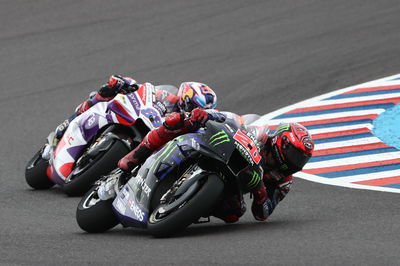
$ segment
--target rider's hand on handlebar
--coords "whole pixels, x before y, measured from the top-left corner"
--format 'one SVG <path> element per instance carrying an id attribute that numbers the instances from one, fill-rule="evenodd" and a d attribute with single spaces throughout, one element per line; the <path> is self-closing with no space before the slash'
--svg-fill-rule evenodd
<path id="1" fill-rule="evenodd" d="M 205 123 L 208 119 L 208 114 L 205 110 L 198 108 L 196 108 L 191 111 L 189 120 L 194 123 L 205 124 Z"/>
<path id="2" fill-rule="evenodd" d="M 134 80 L 130 78 L 123 78 L 122 76 L 118 75 L 112 75 L 109 79 L 109 81 L 100 88 L 99 93 L 102 97 L 113 97 L 117 94 L 121 92 L 123 93 L 127 93 L 132 92 L 138 89 L 138 87 L 135 80 Z"/>
<path id="3" fill-rule="evenodd" d="M 197 123 L 201 125 L 203 125 L 208 121 L 206 120 L 210 120 L 218 122 L 224 122 L 226 119 L 226 115 L 224 114 L 211 109 L 205 110 L 199 108 L 195 108 L 195 109 L 190 112 L 192 113 L 189 113 L 189 120 L 193 123 Z"/>
<path id="4" fill-rule="evenodd" d="M 118 94 L 118 89 L 115 88 L 108 85 L 109 84 L 106 84 L 102 85 L 98 92 L 102 97 L 107 98 L 116 96 L 117 92 Z"/>
<path id="5" fill-rule="evenodd" d="M 123 89 L 121 89 L 122 92 L 126 94 L 127 93 L 131 93 L 136 91 L 137 89 L 138 91 L 139 86 L 136 84 L 131 84 L 133 85 L 128 85 L 123 87 Z"/>
<path id="6" fill-rule="evenodd" d="M 136 81 L 131 77 L 125 77 L 117 76 L 121 78 L 123 78 L 122 79 L 124 83 L 122 87 L 120 89 L 121 92 L 125 94 L 133 92 L 137 90 L 138 90 L 139 86 Z"/>
<path id="7" fill-rule="evenodd" d="M 111 75 L 107 83 L 103 85 L 102 86 L 99 90 L 99 94 L 103 97 L 107 98 L 116 96 L 116 94 L 120 92 L 120 91 L 123 87 L 125 83 L 121 76 L 115 75 Z"/>
<path id="8" fill-rule="evenodd" d="M 110 75 L 109 81 L 107 83 L 108 86 L 113 89 L 117 91 L 122 89 L 125 85 L 126 83 L 123 77 L 119 75 L 112 75 L 111 77 Z"/>

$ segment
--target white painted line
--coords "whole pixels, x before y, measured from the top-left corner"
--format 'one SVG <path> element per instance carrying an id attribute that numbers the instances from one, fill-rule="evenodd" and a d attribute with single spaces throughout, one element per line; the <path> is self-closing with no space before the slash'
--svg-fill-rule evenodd
<path id="1" fill-rule="evenodd" d="M 368 124 L 362 123 L 364 124 L 348 125 L 349 126 L 331 127 L 315 129 L 308 130 L 311 135 L 326 133 L 343 131 L 357 129 L 366 128 L 370 130 L 372 130 L 373 126 L 372 124 Z"/>
<path id="2" fill-rule="evenodd" d="M 361 145 L 375 143 L 381 143 L 380 139 L 376 137 L 368 137 L 366 138 L 362 138 L 349 140 L 343 141 L 330 142 L 326 143 L 316 144 L 314 150 L 322 150 L 336 148 L 348 147 L 356 145 Z"/>
<path id="3" fill-rule="evenodd" d="M 400 74 L 395 75 L 380 79 L 363 83 L 358 85 L 352 86 L 342 89 L 338 90 L 318 96 L 302 101 L 292 105 L 287 106 L 267 114 L 260 117 L 261 118 L 253 123 L 255 125 L 264 125 L 266 120 L 268 120 L 276 116 L 287 112 L 305 105 L 306 104 L 312 102 L 316 103 L 323 99 L 343 93 L 349 91 L 359 88 L 370 87 L 376 87 L 380 86 L 395 85 L 399 84 L 399 80 L 390 81 L 388 80 L 399 78 Z"/>
<path id="4" fill-rule="evenodd" d="M 257 125 L 259 123 L 271 125 L 279 125 L 280 123 L 301 122 L 299 123 L 306 121 L 316 121 L 330 119 L 345 117 L 349 117 L 358 116 L 364 115 L 379 114 L 385 111 L 385 109 L 370 109 L 368 110 L 363 110 L 344 112 L 330 113 L 318 115 L 313 115 L 297 117 L 289 118 L 276 119 L 276 120 L 261 119 L 257 120 Z"/>
<path id="5" fill-rule="evenodd" d="M 316 106 L 314 102 L 305 103 L 301 108 L 308 107 L 315 107 L 331 105 L 337 104 L 352 103 L 365 101 L 376 100 L 391 98 L 395 98 L 400 97 L 400 93 L 390 93 L 386 94 L 381 94 L 369 96 L 354 97 L 342 99 L 326 100 L 319 102 Z M 399 88 L 400 90 L 400 85 Z"/>
<path id="6" fill-rule="evenodd" d="M 333 167 L 349 165 L 355 165 L 365 163 L 377 162 L 394 159 L 395 158 L 400 158 L 400 151 L 396 151 L 398 152 L 391 152 L 368 155 L 350 157 L 338 159 L 322 161 L 320 162 L 311 162 L 306 164 L 304 168 L 305 169 L 315 169 L 329 167 Z"/>
<path id="7" fill-rule="evenodd" d="M 315 182 L 325 184 L 338 186 L 350 188 L 361 189 L 376 190 L 374 191 L 389 192 L 400 193 L 400 189 L 392 188 L 377 186 L 372 186 L 362 185 L 350 183 L 346 183 L 339 180 L 332 179 L 319 177 L 314 175 L 311 175 L 301 172 L 294 174 L 295 178 L 296 177 Z"/>
<path id="8" fill-rule="evenodd" d="M 384 171 L 376 172 L 365 174 L 357 175 L 342 177 L 335 178 L 336 181 L 341 182 L 351 183 L 352 182 L 357 182 L 361 181 L 370 180 L 382 178 L 393 177 L 400 176 L 400 170 L 394 170 L 390 171 Z"/>

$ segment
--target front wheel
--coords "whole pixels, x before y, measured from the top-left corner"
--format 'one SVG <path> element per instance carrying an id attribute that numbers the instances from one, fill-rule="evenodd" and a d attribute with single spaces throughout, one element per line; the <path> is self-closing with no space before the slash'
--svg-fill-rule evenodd
<path id="1" fill-rule="evenodd" d="M 117 218 L 112 209 L 112 205 L 113 199 L 106 200 L 104 201 L 99 199 L 97 192 L 98 186 L 94 186 L 81 200 L 78 205 L 76 213 L 76 220 L 80 228 L 85 231 L 91 233 L 98 233 L 106 231 L 116 226 L 119 222 Z"/>
<path id="2" fill-rule="evenodd" d="M 98 157 L 93 159 L 83 166 L 81 172 L 77 174 L 70 180 L 64 184 L 62 188 L 65 193 L 70 196 L 80 196 L 87 192 L 95 181 L 97 181 L 102 175 L 106 174 L 117 167 L 118 161 L 130 151 L 122 142 L 117 140 L 112 145 L 107 151 L 101 152 L 97 155 Z"/>
<path id="3" fill-rule="evenodd" d="M 56 184 L 50 180 L 47 176 L 46 171 L 49 165 L 48 161 L 43 159 L 41 155 L 42 153 L 42 149 L 38 151 L 28 163 L 25 170 L 25 178 L 28 185 L 33 188 L 39 190 L 48 189 L 54 186 Z"/>
<path id="4" fill-rule="evenodd" d="M 214 206 L 222 192 L 224 187 L 224 182 L 216 175 L 212 174 L 205 178 L 204 182 L 197 191 L 197 192 L 184 202 L 178 208 L 166 215 L 163 213 L 165 205 L 160 205 L 154 209 L 149 218 L 148 229 L 151 234 L 156 237 L 167 237 L 185 228 L 194 222 L 195 222 L 201 217 L 209 214 L 211 210 Z M 174 202 L 170 203 L 174 205 Z"/>

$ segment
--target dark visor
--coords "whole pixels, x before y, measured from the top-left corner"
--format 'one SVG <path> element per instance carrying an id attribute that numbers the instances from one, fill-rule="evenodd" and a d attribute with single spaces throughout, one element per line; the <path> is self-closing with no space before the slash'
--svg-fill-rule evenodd
<path id="1" fill-rule="evenodd" d="M 282 152 L 286 162 L 287 163 L 289 167 L 288 171 L 292 174 L 296 172 L 301 170 L 308 161 L 309 160 L 311 156 L 305 153 L 294 146 L 290 143 L 289 143 L 284 146 L 286 147 L 282 147 Z"/>
<path id="2" fill-rule="evenodd" d="M 191 112 L 196 107 L 195 104 L 192 103 L 189 97 L 186 97 L 184 103 L 186 113 L 187 112 Z"/>

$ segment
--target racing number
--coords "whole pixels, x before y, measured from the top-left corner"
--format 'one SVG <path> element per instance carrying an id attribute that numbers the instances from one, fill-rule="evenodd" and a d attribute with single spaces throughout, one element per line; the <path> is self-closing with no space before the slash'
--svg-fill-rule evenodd
<path id="1" fill-rule="evenodd" d="M 257 147 L 253 141 L 254 140 L 250 139 L 246 134 L 245 135 L 242 131 L 238 130 L 233 137 L 233 138 L 237 141 L 248 151 L 252 158 L 255 163 L 257 164 L 260 162 L 261 158 L 261 156 L 258 151 Z"/>
<path id="2" fill-rule="evenodd" d="M 142 110 L 141 113 L 149 119 L 155 127 L 158 127 L 162 125 L 162 121 L 161 118 L 155 110 L 151 108 L 147 108 Z"/>

